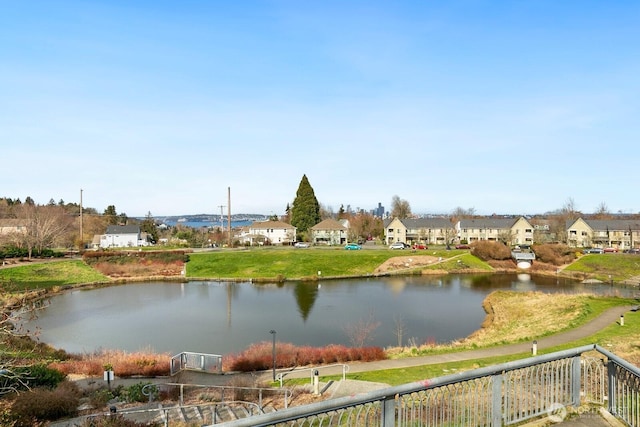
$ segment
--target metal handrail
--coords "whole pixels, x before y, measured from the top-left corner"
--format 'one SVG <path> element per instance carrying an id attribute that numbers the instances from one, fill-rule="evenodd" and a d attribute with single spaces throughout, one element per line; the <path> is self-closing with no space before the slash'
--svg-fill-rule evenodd
<path id="1" fill-rule="evenodd" d="M 562 351 L 468 371 L 350 396 L 327 400 L 299 407 L 295 407 L 272 413 L 226 423 L 223 425 L 232 427 L 268 426 L 305 419 L 318 419 L 323 416 L 344 421 L 345 418 L 365 416 L 378 419 L 381 426 L 393 426 L 397 424 L 396 415 L 410 411 L 409 406 L 417 402 L 422 405 L 421 393 L 432 390 L 445 390 L 437 393 L 442 396 L 448 388 L 471 383 L 477 380 L 487 380 L 489 385 L 484 387 L 488 394 L 487 400 L 481 403 L 487 419 L 482 419 L 477 425 L 501 426 L 505 417 L 502 395 L 506 386 L 516 387 L 522 384 L 523 378 L 507 379 L 503 375 L 550 363 L 566 361 L 560 368 L 561 376 L 550 369 L 538 369 L 540 377 L 534 377 L 535 384 L 564 380 L 572 382 L 561 387 L 562 395 L 552 395 L 553 402 L 563 405 L 574 405 L 580 402 L 580 383 L 581 369 L 580 356 L 584 353 L 599 349 L 593 344 Z M 542 402 L 533 410 L 527 409 L 528 418 L 543 415 L 547 409 L 544 405 L 548 402 Z M 465 399 L 456 390 L 450 399 Z M 354 412 L 343 419 L 342 411 L 350 409 Z M 527 417 L 514 418 L 513 422 L 519 422 Z M 526 372 L 519 376 L 526 378 Z M 516 385 L 505 383 L 515 381 Z M 510 391 L 517 394 L 517 389 Z M 468 398 L 478 397 L 474 395 Z"/>
<path id="2" fill-rule="evenodd" d="M 346 375 L 349 371 L 349 365 L 345 364 L 332 364 L 330 365 L 326 365 L 315 367 L 295 369 L 290 371 L 282 372 L 277 373 L 276 378 L 279 381 L 281 389 L 283 386 L 283 381 L 285 376 L 292 374 L 298 374 L 306 371 L 310 371 L 310 378 L 312 386 L 314 381 L 315 372 L 319 372 L 320 370 L 332 368 L 338 366 L 342 367 L 342 378 L 343 382 L 346 378 Z"/>

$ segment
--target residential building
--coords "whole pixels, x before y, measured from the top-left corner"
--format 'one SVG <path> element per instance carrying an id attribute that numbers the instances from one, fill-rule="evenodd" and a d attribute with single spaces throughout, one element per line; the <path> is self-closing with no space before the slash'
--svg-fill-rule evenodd
<path id="1" fill-rule="evenodd" d="M 310 229 L 311 233 L 311 240 L 313 244 L 320 245 L 344 245 L 348 240 L 348 227 L 339 221 L 332 219 L 326 219 L 317 224 Z"/>
<path id="2" fill-rule="evenodd" d="M 26 233 L 26 220 L 11 218 L 5 218 L 0 220 L 0 235 L 7 235 L 17 233 Z"/>
<path id="3" fill-rule="evenodd" d="M 640 247 L 640 220 L 595 220 L 579 218 L 574 221 L 567 222 L 567 242 L 569 246 L 576 247 L 614 248 L 621 251 Z"/>
<path id="4" fill-rule="evenodd" d="M 511 246 L 520 245 L 530 245 L 534 243 L 534 228 L 525 217 L 513 218 L 504 218 L 486 217 L 488 218 L 464 219 L 460 220 L 456 226 L 459 241 L 470 244 L 477 241 L 501 241 Z"/>
<path id="5" fill-rule="evenodd" d="M 448 218 L 404 218 L 406 219 L 393 218 L 384 221 L 385 241 L 387 245 L 400 241 L 407 244 L 422 243 L 428 245 L 443 245 L 450 244 L 456 236 L 456 231 L 454 226 Z"/>
<path id="6" fill-rule="evenodd" d="M 105 234 L 100 236 L 99 245 L 100 248 L 109 248 L 114 247 L 119 248 L 134 247 L 149 246 L 150 244 L 147 240 L 146 233 L 142 233 L 138 225 L 109 225 L 106 230 Z"/>
<path id="7" fill-rule="evenodd" d="M 252 223 L 251 225 L 243 229 L 239 237 L 242 244 L 255 245 L 285 245 L 295 243 L 297 228 L 291 225 L 281 221 L 262 221 Z"/>

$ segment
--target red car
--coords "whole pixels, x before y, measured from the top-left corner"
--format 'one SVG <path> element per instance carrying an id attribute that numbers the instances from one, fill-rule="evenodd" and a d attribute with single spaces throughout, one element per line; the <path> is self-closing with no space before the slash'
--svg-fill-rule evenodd
<path id="1" fill-rule="evenodd" d="M 425 245 L 423 244 L 415 244 L 411 247 L 415 250 L 416 249 L 427 249 L 429 248 Z"/>
<path id="2" fill-rule="evenodd" d="M 603 249 L 603 251 L 606 253 L 617 253 L 618 251 L 618 249 L 613 247 L 608 247 Z"/>
<path id="3" fill-rule="evenodd" d="M 456 249 L 470 249 L 470 246 L 465 244 L 460 244 L 455 246 Z"/>

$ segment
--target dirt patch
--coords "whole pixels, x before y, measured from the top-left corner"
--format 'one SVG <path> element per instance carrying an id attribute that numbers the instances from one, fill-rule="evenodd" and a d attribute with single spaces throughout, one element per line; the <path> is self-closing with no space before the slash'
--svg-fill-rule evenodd
<path id="1" fill-rule="evenodd" d="M 374 274 L 379 274 L 411 269 L 427 266 L 438 262 L 442 259 L 438 257 L 425 255 L 412 255 L 408 256 L 401 256 L 390 258 L 374 270 Z"/>

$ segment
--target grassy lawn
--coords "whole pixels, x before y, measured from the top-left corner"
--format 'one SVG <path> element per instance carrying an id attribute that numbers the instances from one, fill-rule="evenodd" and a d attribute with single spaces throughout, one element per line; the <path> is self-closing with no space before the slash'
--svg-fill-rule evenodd
<path id="1" fill-rule="evenodd" d="M 66 260 L 44 263 L 35 263 L 31 265 L 25 265 L 0 269 L 0 284 L 7 286 L 12 290 L 48 289 L 59 286 L 98 282 L 107 282 L 111 280 L 79 260 Z"/>
<path id="2" fill-rule="evenodd" d="M 640 275 L 640 255 L 628 254 L 588 254 L 581 257 L 564 269 L 564 271 L 573 272 L 585 273 L 596 279 L 606 282 L 612 280 L 616 282 L 620 282 Z"/>
<path id="3" fill-rule="evenodd" d="M 447 258 L 458 255 L 463 251 L 429 250 L 416 252 L 410 251 L 370 250 L 349 251 L 340 247 L 334 248 L 291 249 L 287 248 L 264 248 L 235 251 L 223 251 L 191 254 L 186 273 L 188 278 L 252 278 L 256 279 L 289 278 L 316 278 L 319 272 L 322 277 L 349 276 L 364 276 L 373 274 L 375 269 L 387 260 L 396 256 L 426 255 Z"/>

